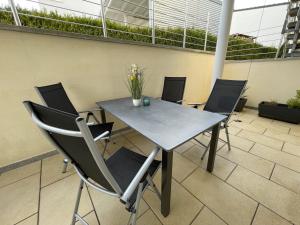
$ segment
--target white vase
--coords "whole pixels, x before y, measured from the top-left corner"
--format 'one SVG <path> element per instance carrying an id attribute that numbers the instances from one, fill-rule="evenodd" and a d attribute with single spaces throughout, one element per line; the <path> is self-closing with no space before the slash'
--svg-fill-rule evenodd
<path id="1" fill-rule="evenodd" d="M 134 106 L 137 107 L 141 105 L 141 99 L 132 99 L 133 103 Z"/>

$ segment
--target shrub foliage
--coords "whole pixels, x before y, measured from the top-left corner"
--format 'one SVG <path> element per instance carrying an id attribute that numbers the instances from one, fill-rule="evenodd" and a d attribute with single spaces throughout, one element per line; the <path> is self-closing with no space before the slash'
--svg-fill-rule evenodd
<path id="1" fill-rule="evenodd" d="M 75 33 L 100 37 L 103 36 L 102 23 L 101 19 L 87 17 L 83 17 L 67 15 L 62 16 L 55 12 L 50 12 L 22 9 L 23 8 L 18 8 L 19 15 L 22 25 L 27 27 L 36 28 L 47 30 L 52 30 Z M 276 53 L 277 49 L 273 47 L 267 47 L 260 44 L 254 43 L 250 40 L 234 37 L 230 37 L 227 55 L 227 59 L 232 60 L 260 59 L 265 58 L 274 58 Z M 151 28 L 146 27 L 130 26 L 115 22 L 110 20 L 106 20 L 107 32 L 108 37 L 113 38 L 140 42 L 151 43 L 152 39 L 151 36 L 152 32 Z M 180 47 L 183 47 L 183 37 L 184 29 L 179 27 L 173 28 L 167 28 L 155 27 L 156 44 Z M 190 28 L 186 32 L 186 48 L 203 50 L 205 42 L 205 30 Z M 9 8 L 0 8 L 0 23 L 3 24 L 14 25 L 14 20 Z M 207 51 L 215 52 L 217 38 L 215 35 L 209 33 L 207 40 Z"/>

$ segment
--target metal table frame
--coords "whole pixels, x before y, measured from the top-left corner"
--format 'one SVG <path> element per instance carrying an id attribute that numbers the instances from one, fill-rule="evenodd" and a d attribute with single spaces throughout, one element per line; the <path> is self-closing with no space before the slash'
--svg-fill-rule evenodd
<path id="1" fill-rule="evenodd" d="M 169 150 L 167 151 L 163 149 L 162 154 L 162 165 L 161 188 L 161 212 L 163 216 L 167 217 L 170 213 L 171 193 L 172 174 L 173 160 L 173 151 Z M 211 173 L 213 171 L 216 154 L 217 147 L 221 122 L 225 119 L 225 117 L 211 127 L 207 127 L 206 131 L 212 127 L 212 132 L 210 146 L 208 161 L 207 166 L 207 171 Z M 102 122 L 106 122 L 105 107 L 101 106 L 102 102 L 97 102 L 97 104 L 101 110 L 101 116 Z M 122 120 L 121 118 L 117 116 L 110 112 L 119 119 Z M 198 135 L 204 132 L 204 131 L 197 134 Z M 127 124 L 130 128 L 130 124 Z M 184 142 L 180 144 L 184 144 Z M 201 111 L 198 112 L 201 113 Z M 154 100 L 157 101 L 159 100 Z M 185 140 L 188 141 L 190 140 Z"/>

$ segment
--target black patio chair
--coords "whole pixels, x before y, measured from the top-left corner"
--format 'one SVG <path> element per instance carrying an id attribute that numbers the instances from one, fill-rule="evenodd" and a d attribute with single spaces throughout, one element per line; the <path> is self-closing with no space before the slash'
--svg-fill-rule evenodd
<path id="1" fill-rule="evenodd" d="M 35 88 L 40 97 L 46 106 L 53 108 L 79 116 L 79 114 L 86 113 L 86 121 L 92 134 L 94 138 L 97 138 L 97 140 L 105 140 L 104 150 L 102 154 L 104 155 L 107 147 L 108 141 L 110 137 L 113 126 L 113 122 L 107 123 L 100 123 L 92 111 L 100 111 L 100 109 L 96 109 L 78 112 L 73 105 L 68 97 L 62 84 L 63 83 L 57 83 L 51 85 L 36 87 Z M 68 161 L 66 158 L 64 161 L 63 173 L 66 172 Z M 106 136 L 99 138 L 98 136 L 106 131 L 110 132 Z M 92 116 L 96 122 L 96 124 L 93 122 L 88 122 Z"/>
<path id="2" fill-rule="evenodd" d="M 186 77 L 165 77 L 164 83 L 162 96 L 161 99 L 167 101 L 179 104 L 182 104 L 183 100 L 184 90 L 185 89 Z"/>
<path id="3" fill-rule="evenodd" d="M 84 183 L 88 186 L 106 194 L 119 198 L 131 215 L 129 220 L 131 225 L 136 225 L 138 211 L 141 198 L 145 189 L 150 185 L 160 198 L 160 194 L 158 190 L 155 186 L 152 179 L 160 165 L 160 161 L 154 159 L 161 149 L 157 147 L 153 150 L 148 157 L 139 154 L 123 147 L 122 147 L 105 161 L 96 144 L 96 141 L 84 119 L 79 116 L 44 106 L 28 101 L 24 103 L 33 121 L 52 144 L 71 162 L 80 178 L 80 183 L 72 219 L 71 225 L 75 224 L 77 220 L 86 225 L 88 224 L 78 213 L 81 195 Z M 110 132 L 106 131 L 99 136 L 104 137 Z"/>
<path id="4" fill-rule="evenodd" d="M 248 81 L 244 80 L 227 80 L 217 79 L 210 95 L 206 103 L 188 103 L 195 108 L 197 108 L 204 105 L 203 111 L 207 111 L 222 114 L 227 116 L 227 118 L 221 125 L 221 129 L 225 129 L 227 141 L 220 139 L 228 144 L 228 149 L 231 150 L 228 128 L 229 127 L 228 123 L 230 118 L 233 113 L 236 106 Z M 198 143 L 205 147 L 205 151 L 201 158 L 203 160 L 209 148 L 210 144 L 206 145 L 199 141 L 200 140 L 195 139 Z"/>

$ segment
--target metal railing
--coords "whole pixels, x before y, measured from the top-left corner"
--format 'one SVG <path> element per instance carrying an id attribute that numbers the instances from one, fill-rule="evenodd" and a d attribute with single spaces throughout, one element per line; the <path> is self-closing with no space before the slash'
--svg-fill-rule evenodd
<path id="1" fill-rule="evenodd" d="M 217 17 L 211 18 L 214 11 L 212 5 L 204 7 L 211 11 L 204 15 L 198 15 L 193 12 L 195 6 L 200 6 L 201 2 L 196 0 L 180 0 L 175 2 L 168 0 L 147 0 L 148 5 L 136 3 L 129 0 L 120 0 L 118 1 L 131 6 L 136 10 L 126 10 L 126 7 L 117 7 L 112 5 L 111 1 L 99 0 L 97 2 L 89 0 L 82 0 L 83 3 L 89 4 L 99 9 L 99 13 L 84 12 L 83 9 L 78 10 L 61 6 L 46 3 L 35 0 L 24 0 L 40 7 L 49 12 L 55 12 L 59 14 L 88 17 L 101 20 L 101 27 L 99 26 L 55 18 L 51 18 L 48 14 L 42 16 L 20 11 L 19 12 L 14 0 L 8 0 L 10 9 L 16 26 L 27 26 L 22 23 L 22 16 L 56 22 L 98 29 L 101 29 L 101 36 L 108 38 L 112 36 L 117 36 L 111 34 L 121 33 L 129 35 L 135 35 L 151 39 L 151 44 L 158 44 L 170 42 L 179 47 L 186 48 L 192 47 L 206 51 L 214 51 L 216 43 L 216 41 L 211 39 L 211 32 L 216 33 L 218 25 L 215 22 Z M 131 29 L 127 30 L 114 28 L 109 26 L 108 22 L 112 22 L 135 28 L 148 29 L 150 32 L 139 33 Z M 196 29 L 204 31 L 196 34 L 189 31 Z M 9 11 L 0 7 L 0 11 Z M 180 4 L 184 5 L 183 9 L 179 8 Z M 220 11 L 221 5 L 216 5 Z M 112 16 L 114 12 L 118 16 Z"/>
<path id="2" fill-rule="evenodd" d="M 216 41 L 216 34 L 218 27 L 218 23 L 216 23 L 217 14 L 221 7 L 213 9 L 214 5 L 203 6 L 199 0 L 180 0 L 176 1 L 168 0 L 142 0 L 139 4 L 130 0 L 118 0 L 121 6 L 113 5 L 112 1 L 98 0 L 98 2 L 90 0 L 82 0 L 83 3 L 98 10 L 99 11 L 83 11 L 85 7 L 78 8 L 78 7 L 69 8 L 62 5 L 49 4 L 35 0 L 22 0 L 35 4 L 40 7 L 49 12 L 42 15 L 35 14 L 28 11 L 18 11 L 18 8 L 13 0 L 8 0 L 10 11 L 6 9 L 0 8 L 0 11 L 11 12 L 16 26 L 29 26 L 24 23 L 22 25 L 22 18 L 27 17 L 41 19 L 48 21 L 53 21 L 71 26 L 80 26 L 92 29 L 98 29 L 91 35 L 97 35 L 106 38 L 117 38 L 129 40 L 148 42 L 153 44 L 170 45 L 185 48 L 193 48 L 205 51 L 215 51 Z M 227 59 L 245 59 L 261 57 L 262 58 L 278 57 L 282 40 L 276 37 L 281 33 L 281 25 L 261 28 L 254 30 L 243 32 L 244 35 L 255 36 L 256 41 L 245 40 L 241 41 L 236 38 L 231 38 L 228 44 Z M 78 20 L 72 21 L 62 17 L 64 16 L 73 16 L 79 18 L 90 18 L 99 22 L 97 23 L 85 23 Z M 49 13 L 54 11 L 63 16 L 55 18 L 51 17 Z M 199 15 L 199 7 L 206 12 Z M 269 44 L 276 43 L 276 47 Z M 74 28 L 71 32 L 77 32 Z M 88 36 L 91 33 L 87 32 Z M 114 23 L 118 25 L 112 25 Z"/>
<path id="3" fill-rule="evenodd" d="M 266 22 L 265 17 L 270 14 L 270 11 L 266 14 L 264 10 L 265 8 L 269 8 L 269 10 L 273 7 L 281 7 L 285 8 L 288 3 L 282 3 L 278 4 L 274 4 L 261 6 L 242 9 L 238 10 L 234 10 L 234 12 L 242 12 L 250 10 L 258 10 L 262 9 L 262 11 L 256 11 L 252 14 L 260 17 L 258 24 L 258 29 L 256 29 L 244 32 L 239 32 L 241 33 L 240 38 L 231 39 L 228 44 L 227 55 L 227 59 L 252 59 L 271 58 L 275 59 L 282 56 L 283 49 L 283 45 L 282 30 L 284 23 L 284 19 L 276 24 L 268 22 L 267 28 L 265 22 Z M 240 14 L 241 18 L 244 14 Z M 248 20 L 252 18 L 251 17 L 246 19 Z M 245 40 L 242 42 L 238 40 Z M 274 15 L 271 14 L 273 19 Z M 241 23 L 239 24 L 242 29 Z M 239 36 L 239 34 L 236 35 Z"/>

